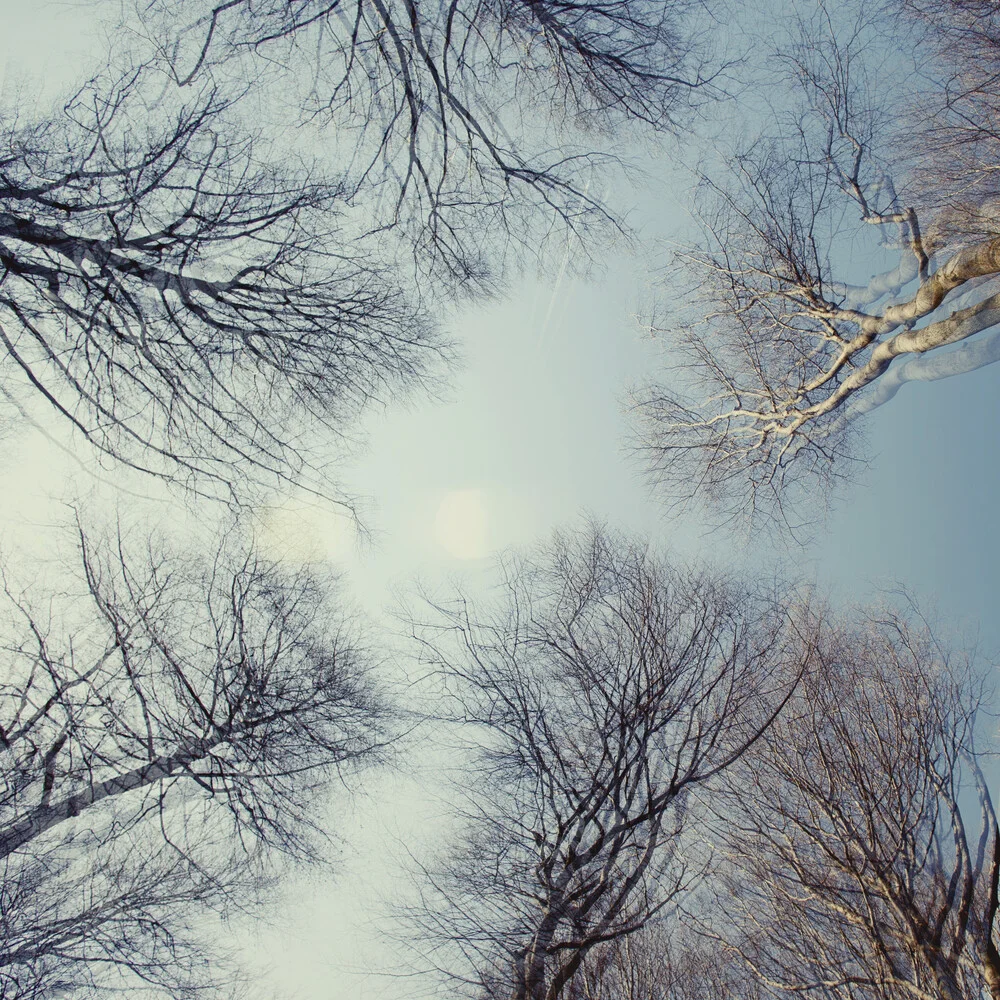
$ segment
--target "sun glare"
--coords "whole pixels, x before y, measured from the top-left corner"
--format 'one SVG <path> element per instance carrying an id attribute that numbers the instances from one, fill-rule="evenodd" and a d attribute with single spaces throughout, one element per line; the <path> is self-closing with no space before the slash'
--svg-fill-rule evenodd
<path id="1" fill-rule="evenodd" d="M 478 489 L 466 489 L 447 493 L 440 502 L 434 521 L 433 538 L 448 554 L 457 559 L 478 559 L 487 556 L 490 552 L 488 533 L 488 513 L 483 490 Z"/>

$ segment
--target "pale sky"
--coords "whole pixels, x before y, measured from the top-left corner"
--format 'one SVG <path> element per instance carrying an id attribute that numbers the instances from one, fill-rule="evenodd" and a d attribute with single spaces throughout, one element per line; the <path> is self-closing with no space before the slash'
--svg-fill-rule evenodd
<path id="1" fill-rule="evenodd" d="M 515 284 L 502 303 L 461 310 L 449 325 L 468 361 L 444 401 L 420 401 L 368 419 L 369 448 L 343 471 L 347 486 L 376 500 L 364 513 L 373 541 L 359 546 L 346 521 L 334 511 L 290 497 L 260 515 L 263 542 L 277 558 L 325 558 L 344 571 L 356 600 L 375 616 L 416 575 L 435 587 L 457 573 L 480 585 L 488 583 L 492 553 L 507 546 L 529 544 L 589 513 L 618 527 L 641 531 L 675 552 L 768 567 L 783 557 L 794 572 L 847 600 L 864 601 L 877 583 L 902 582 L 952 620 L 980 630 L 986 649 L 1000 647 L 1000 621 L 996 608 L 1000 567 L 998 428 L 1000 424 L 1000 365 L 933 385 L 908 385 L 871 419 L 872 467 L 862 484 L 849 488 L 826 529 L 806 552 L 753 551 L 723 532 L 708 537 L 696 519 L 675 520 L 651 499 L 636 462 L 625 451 L 624 391 L 654 368 L 660 346 L 642 335 L 631 316 L 645 293 L 637 259 L 610 253 L 607 271 L 585 282 L 560 273 Z M 412 984 L 361 973 L 387 953 L 367 924 L 379 918 L 371 899 L 392 889 L 399 877 L 388 856 L 396 836 L 416 851 L 434 838 L 439 809 L 416 762 L 415 773 L 387 774 L 369 784 L 367 797 L 337 801 L 330 815 L 345 838 L 342 869 L 336 886 L 309 877 L 289 884 L 287 908 L 264 917 L 253 946 L 255 961 L 271 965 L 266 982 L 274 997 L 304 1000 L 379 1000 L 419 996 Z M 6 98 L 18 87 L 52 98 L 86 68 L 89 53 L 104 44 L 91 33 L 87 10 L 100 5 L 4 1 L 0 54 Z M 9 429 L 1 459 L 3 536 L 44 550 L 47 527 L 64 516 L 66 491 L 86 491 L 64 456 L 28 428 Z M 675 211 L 665 197 L 657 226 L 668 231 Z M 179 516 L 170 503 L 154 507 Z"/>

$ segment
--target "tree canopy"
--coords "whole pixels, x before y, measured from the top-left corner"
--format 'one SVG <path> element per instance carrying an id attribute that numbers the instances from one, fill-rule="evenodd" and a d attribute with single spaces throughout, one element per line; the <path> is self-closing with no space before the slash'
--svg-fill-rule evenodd
<path id="1" fill-rule="evenodd" d="M 811 627 L 777 595 L 745 583 L 675 568 L 636 542 L 596 531 L 558 538 L 549 551 L 508 563 L 501 599 L 492 606 L 459 598 L 413 623 L 416 638 L 441 687 L 440 715 L 461 725 L 456 735 L 473 767 L 459 778 L 464 831 L 425 871 L 425 888 L 415 917 L 417 945 L 473 997 L 555 1000 L 571 993 L 604 945 L 625 940 L 676 907 L 704 875 L 709 861 L 693 835 L 712 787 L 766 732 L 812 659 Z"/>
<path id="2" fill-rule="evenodd" d="M 118 538 L 96 541 L 79 531 L 79 565 L 60 597 L 20 594 L 7 579 L 2 625 L 4 670 L 0 685 L 0 926 L 0 996 L 15 998 L 85 995 L 94 988 L 138 989 L 146 982 L 181 996 L 221 988 L 230 974 L 203 926 L 204 914 L 246 907 L 257 895 L 278 856 L 305 861 L 323 858 L 328 841 L 323 806 L 335 777 L 345 782 L 383 759 L 394 729 L 393 713 L 372 677 L 372 657 L 356 624 L 333 607 L 328 583 L 306 571 L 282 571 L 233 539 L 206 559 Z"/>
<path id="3" fill-rule="evenodd" d="M 650 460 L 667 488 L 679 496 L 704 495 L 728 516 L 777 517 L 782 528 L 814 514 L 823 488 L 853 471 L 853 460 L 866 458 L 857 431 L 858 418 L 890 400 L 905 381 L 943 378 L 988 364 L 1000 357 L 994 336 L 979 337 L 1000 320 L 995 278 L 1000 271 L 995 205 L 997 12 L 992 5 L 936 4 L 865 5 L 797 11 L 773 54 L 777 81 L 762 133 L 728 151 L 728 163 L 705 171 L 698 197 L 706 241 L 684 252 L 668 316 L 671 377 L 641 395 Z M 858 278 L 866 260 L 876 260 L 877 274 Z"/>
<path id="4" fill-rule="evenodd" d="M 420 4 L 360 0 L 350 9 L 338 3 L 241 3 L 142 5 L 118 36 L 130 43 L 49 117 L 30 108 L 7 107 L 0 127 L 0 342 L 5 352 L 2 393 L 28 419 L 59 418 L 107 459 L 239 504 L 256 487 L 295 484 L 336 498 L 336 476 L 322 470 L 333 443 L 366 406 L 435 380 L 447 353 L 435 313 L 449 300 L 496 289 L 510 261 L 536 255 L 547 234 L 585 237 L 595 224 L 619 225 L 596 192 L 598 171 L 618 158 L 602 148 L 601 131 L 631 127 L 673 132 L 692 95 L 709 87 L 686 22 L 686 6 L 623 0 L 596 3 Z"/>

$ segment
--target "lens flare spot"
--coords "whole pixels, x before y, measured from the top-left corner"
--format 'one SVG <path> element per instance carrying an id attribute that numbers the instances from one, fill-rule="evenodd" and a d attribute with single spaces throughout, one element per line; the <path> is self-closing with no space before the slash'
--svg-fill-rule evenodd
<path id="1" fill-rule="evenodd" d="M 465 489 L 447 493 L 439 504 L 434 521 L 433 534 L 435 541 L 453 558 L 466 560 L 483 558 L 489 554 L 489 519 L 484 493 L 481 489 Z"/>

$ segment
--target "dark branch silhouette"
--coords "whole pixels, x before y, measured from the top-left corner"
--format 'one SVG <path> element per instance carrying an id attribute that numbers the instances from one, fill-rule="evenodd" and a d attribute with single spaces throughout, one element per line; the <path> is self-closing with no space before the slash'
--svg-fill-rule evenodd
<path id="1" fill-rule="evenodd" d="M 299 93 L 302 110 L 324 129 L 319 138 L 348 169 L 356 195 L 368 195 L 371 228 L 399 229 L 416 247 L 418 265 L 466 282 L 487 278 L 508 242 L 537 250 L 537 238 L 550 230 L 576 232 L 614 221 L 599 197 L 599 169 L 617 157 L 595 133 L 638 126 L 673 132 L 699 89 L 707 90 L 710 81 L 691 31 L 695 5 L 644 0 L 520 0 L 492 5 L 473 0 L 352 0 L 348 4 L 314 0 L 294 4 L 238 2 L 206 3 L 178 34 L 176 10 L 164 8 L 175 42 L 162 52 L 173 63 L 178 81 L 191 85 L 207 72 L 222 73 L 229 63 L 270 66 L 287 93 Z M 352 148 L 342 148 L 345 128 Z"/>
<path id="2" fill-rule="evenodd" d="M 425 374 L 438 346 L 427 320 L 391 274 L 337 226 L 344 190 L 312 168 L 271 165 L 247 130 L 230 122 L 233 105 L 213 90 L 189 91 L 181 102 L 152 65 L 112 78 L 98 78 L 76 94 L 57 121 L 6 126 L 0 165 L 0 337 L 5 355 L 5 389 L 23 402 L 30 391 L 107 457 L 206 492 L 238 501 L 249 483 L 293 481 L 310 466 L 324 434 L 330 435 L 371 400 L 385 400 Z M 306 485 L 332 490 L 313 469 Z"/>
<path id="3" fill-rule="evenodd" d="M 128 975 L 177 991 L 220 987 L 217 962 L 195 929 L 202 910 L 250 903 L 276 855 L 319 861 L 325 837 L 321 812 L 330 785 L 383 758 L 391 718 L 371 679 L 367 653 L 353 626 L 331 607 L 324 583 L 304 572 L 287 574 L 231 542 L 206 562 L 155 548 L 130 553 L 127 544 L 95 544 L 81 532 L 79 547 L 85 592 L 51 600 L 46 614 L 8 588 L 4 641 L 5 671 L 0 686 L 0 863 L 2 867 L 0 973 L 3 995 L 48 997 L 129 980 Z"/>
<path id="4" fill-rule="evenodd" d="M 636 544 L 599 534 L 559 539 L 543 557 L 508 563 L 505 599 L 493 607 L 464 601 L 435 608 L 439 617 L 418 629 L 428 663 L 436 666 L 445 691 L 444 712 L 462 725 L 463 759 L 474 763 L 461 774 L 465 835 L 427 868 L 423 907 L 413 916 L 421 930 L 421 955 L 430 955 L 472 995 L 518 1000 L 559 1000 L 583 974 L 589 954 L 639 931 L 696 885 L 708 862 L 704 850 L 685 836 L 702 810 L 702 797 L 715 778 L 743 755 L 771 725 L 810 655 L 810 643 L 772 597 L 751 588 L 673 569 Z"/>

